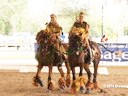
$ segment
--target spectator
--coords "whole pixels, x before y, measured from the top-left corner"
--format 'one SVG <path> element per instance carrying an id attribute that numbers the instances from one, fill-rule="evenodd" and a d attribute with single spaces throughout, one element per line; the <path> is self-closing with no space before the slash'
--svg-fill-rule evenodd
<path id="1" fill-rule="evenodd" d="M 107 35 L 103 35 L 101 39 L 101 42 L 107 42 L 108 40 L 109 39 L 105 36 Z"/>

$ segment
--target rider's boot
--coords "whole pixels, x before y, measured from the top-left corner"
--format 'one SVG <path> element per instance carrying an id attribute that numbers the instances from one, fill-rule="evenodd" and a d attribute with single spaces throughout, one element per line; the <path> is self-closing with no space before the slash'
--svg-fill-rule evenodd
<path id="1" fill-rule="evenodd" d="M 56 58 L 58 65 L 58 67 L 61 67 L 63 62 L 62 53 L 61 52 L 57 52 L 57 57 Z"/>
<path id="2" fill-rule="evenodd" d="M 89 45 L 88 49 L 89 55 L 89 59 L 88 63 L 91 64 L 92 60 L 92 51 Z"/>

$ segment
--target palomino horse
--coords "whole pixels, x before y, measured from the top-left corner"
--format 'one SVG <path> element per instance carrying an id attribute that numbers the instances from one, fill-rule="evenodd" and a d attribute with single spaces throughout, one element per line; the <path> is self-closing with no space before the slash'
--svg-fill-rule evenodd
<path id="1" fill-rule="evenodd" d="M 66 79 L 70 79 L 70 67 L 68 61 L 67 57 L 66 59 L 65 57 L 58 49 L 57 51 L 56 45 L 59 44 L 60 44 L 60 42 L 58 38 L 57 40 L 56 33 L 49 34 L 45 32 L 43 32 L 43 30 L 40 31 L 41 35 L 40 33 L 41 38 L 39 42 L 37 43 L 40 43 L 38 50 L 38 53 L 36 54 L 36 58 L 38 62 L 38 67 L 36 75 L 33 80 L 35 82 L 32 84 L 37 85 L 38 85 L 38 84 L 43 87 L 43 83 L 40 78 L 39 75 L 40 72 L 43 67 L 44 66 L 48 66 L 49 70 L 48 77 L 48 85 L 47 87 L 48 91 L 51 91 L 53 87 L 53 85 L 52 78 L 51 78 L 53 66 L 57 66 L 62 78 L 61 79 L 63 78 L 64 81 L 63 82 L 65 81 L 64 73 L 62 69 L 62 63 L 64 62 L 67 69 L 67 77 Z M 69 87 L 70 83 L 69 81 L 68 83 L 68 85 L 66 81 L 66 86 Z M 61 87 L 63 90 L 65 86 L 65 82 L 62 87 L 61 85 Z M 70 80 L 66 80 L 68 81 Z"/>
<path id="2" fill-rule="evenodd" d="M 75 67 L 80 67 L 79 77 L 80 76 L 84 75 L 83 74 L 83 70 L 84 68 L 87 73 L 88 78 L 88 82 L 86 84 L 86 89 L 87 87 L 86 93 L 90 93 L 92 89 L 99 89 L 97 90 L 101 89 L 98 87 L 97 80 L 97 75 L 98 65 L 100 61 L 101 55 L 100 49 L 99 48 L 97 44 L 98 43 L 92 42 L 94 41 L 89 41 L 92 51 L 93 58 L 92 59 L 94 60 L 92 60 L 94 68 L 94 74 L 92 74 L 89 68 L 89 65 L 91 64 L 88 63 L 89 59 L 89 52 L 86 50 L 88 50 L 85 45 L 86 45 L 86 42 L 83 42 L 81 36 L 81 34 L 71 34 L 73 35 L 69 36 L 69 51 L 68 58 L 69 62 L 72 72 L 73 78 L 73 82 L 76 79 L 75 74 Z"/>

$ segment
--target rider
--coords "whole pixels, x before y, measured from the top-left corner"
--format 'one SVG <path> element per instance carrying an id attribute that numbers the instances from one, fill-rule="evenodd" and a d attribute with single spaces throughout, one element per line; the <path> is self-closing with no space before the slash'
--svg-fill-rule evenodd
<path id="1" fill-rule="evenodd" d="M 108 39 L 106 35 L 103 35 L 101 39 L 101 42 L 107 42 L 108 40 Z"/>
<path id="2" fill-rule="evenodd" d="M 60 26 L 57 22 L 57 18 L 55 14 L 51 14 L 50 16 L 51 20 L 47 25 L 45 31 L 46 32 L 50 34 L 55 34 L 57 39 L 60 41 L 61 40 L 59 40 L 62 33 L 62 27 L 60 27 Z M 60 46 L 58 45 L 56 45 L 58 51 L 59 49 L 60 51 Z"/>
<path id="3" fill-rule="evenodd" d="M 91 64 L 92 60 L 92 53 L 89 43 L 89 27 L 88 23 L 84 21 L 84 16 L 86 15 L 82 12 L 80 12 L 79 17 L 73 25 L 70 32 L 70 35 L 75 33 L 76 35 L 77 33 L 81 34 L 82 40 L 85 42 L 87 42 L 87 46 L 88 50 L 90 56 L 89 61 L 88 63 Z"/>
<path id="4" fill-rule="evenodd" d="M 55 14 L 51 14 L 50 17 L 51 19 L 49 23 L 47 24 L 46 29 L 45 31 L 49 33 L 57 33 L 55 34 L 59 37 L 62 33 L 62 27 L 60 27 L 60 26 L 57 22 L 57 18 Z"/>
<path id="5" fill-rule="evenodd" d="M 62 27 L 60 27 L 60 26 L 57 22 L 57 18 L 55 14 L 51 14 L 50 16 L 51 20 L 50 21 L 47 25 L 45 31 L 46 32 L 50 34 L 55 34 L 56 38 L 57 40 L 58 38 L 58 43 L 55 45 L 57 49 L 57 51 L 60 53 L 57 53 L 57 59 L 59 60 L 60 58 L 60 61 L 57 61 L 61 63 L 62 57 L 61 55 L 66 52 L 65 51 L 65 50 L 61 44 L 60 37 L 62 34 Z"/>

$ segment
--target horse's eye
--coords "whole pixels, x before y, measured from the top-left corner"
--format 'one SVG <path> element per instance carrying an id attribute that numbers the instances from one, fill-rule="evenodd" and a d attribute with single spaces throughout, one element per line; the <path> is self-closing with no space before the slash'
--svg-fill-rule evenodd
<path id="1" fill-rule="evenodd" d="M 81 36 L 82 34 L 83 33 L 78 34 Z"/>

